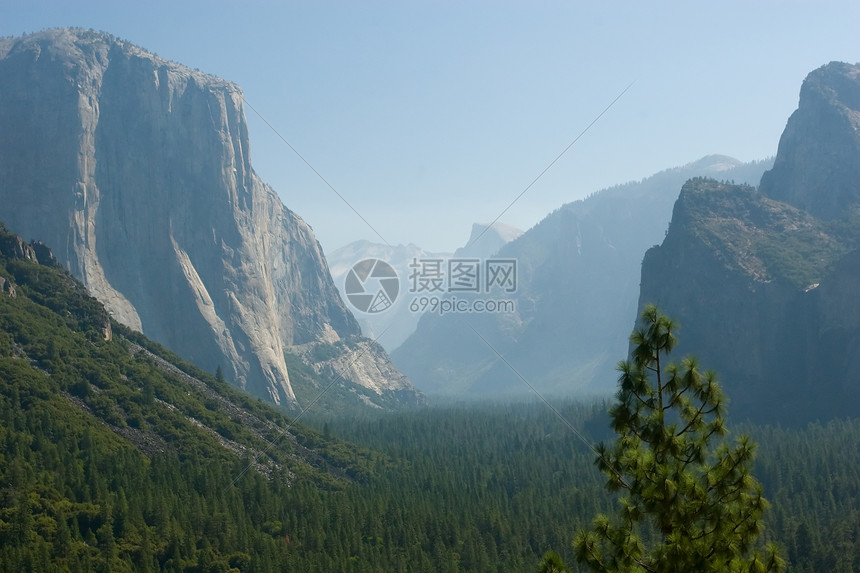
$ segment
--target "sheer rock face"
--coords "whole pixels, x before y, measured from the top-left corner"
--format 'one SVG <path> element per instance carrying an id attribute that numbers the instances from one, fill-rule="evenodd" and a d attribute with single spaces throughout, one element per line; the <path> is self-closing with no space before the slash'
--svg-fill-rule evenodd
<path id="1" fill-rule="evenodd" d="M 52 30 L 18 39 L 0 40 L 0 216 L 16 233 L 51 244 L 57 256 L 122 323 L 142 331 L 202 367 L 213 370 L 221 364 L 226 376 L 252 393 L 280 403 L 296 402 L 284 358 L 285 347 L 360 335 L 359 326 L 338 297 L 320 247 L 307 223 L 283 206 L 276 193 L 255 175 L 249 162 L 249 143 L 241 92 L 234 84 L 179 66 L 105 34 L 79 30 Z M 374 356 L 384 371 L 389 359 L 380 352 Z M 364 380 L 375 387 L 385 387 L 386 380 Z"/>
<path id="2" fill-rule="evenodd" d="M 643 260 L 639 308 L 653 302 L 681 324 L 676 359 L 689 352 L 699 357 L 703 367 L 717 369 L 731 399 L 730 411 L 734 417 L 789 424 L 853 415 L 860 396 L 860 192 L 860 67 L 834 63 L 812 72 L 803 84 L 799 108 L 788 121 L 772 170 L 765 173 L 758 189 L 703 180 L 689 180 L 675 205 L 671 224 L 663 244 L 648 251 Z"/>
<path id="3" fill-rule="evenodd" d="M 854 219 L 854 232 L 846 233 L 844 223 L 834 226 L 788 204 L 771 200 L 752 188 L 696 179 L 685 185 L 675 207 L 672 223 L 663 245 L 648 250 L 643 262 L 639 309 L 651 302 L 680 323 L 679 344 L 673 354 L 676 361 L 689 353 L 698 357 L 702 367 L 716 369 L 731 401 L 729 409 L 733 417 L 761 422 L 791 424 L 850 415 L 860 397 L 860 305 L 856 296 L 860 289 L 860 219 Z"/>
<path id="4" fill-rule="evenodd" d="M 780 141 L 774 168 L 763 176 L 760 189 L 767 196 L 793 205 L 823 219 L 840 218 L 851 205 L 860 205 L 860 81 L 860 66 L 833 62 L 810 73 L 802 84 L 798 109 L 790 116 Z"/>

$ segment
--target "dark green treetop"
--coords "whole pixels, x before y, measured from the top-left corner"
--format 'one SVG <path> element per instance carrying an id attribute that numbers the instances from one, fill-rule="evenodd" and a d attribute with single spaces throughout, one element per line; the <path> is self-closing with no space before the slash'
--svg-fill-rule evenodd
<path id="1" fill-rule="evenodd" d="M 596 464 L 608 476 L 607 489 L 623 492 L 617 519 L 598 514 L 590 530 L 581 530 L 573 541 L 576 558 L 590 570 L 600 572 L 763 572 L 784 570 L 784 563 L 773 544 L 767 546 L 763 555 L 757 550 L 756 541 L 763 528 L 762 515 L 768 506 L 759 483 L 750 474 L 756 446 L 744 435 L 731 444 L 723 438 L 728 432 L 725 424 L 726 400 L 713 371 L 702 372 L 695 358 L 685 357 L 678 366 L 665 358 L 676 344 L 676 324 L 649 304 L 641 314 L 641 325 L 631 333 L 632 359 L 618 364 L 620 386 L 610 416 L 618 439 L 609 447 L 599 444 Z"/>

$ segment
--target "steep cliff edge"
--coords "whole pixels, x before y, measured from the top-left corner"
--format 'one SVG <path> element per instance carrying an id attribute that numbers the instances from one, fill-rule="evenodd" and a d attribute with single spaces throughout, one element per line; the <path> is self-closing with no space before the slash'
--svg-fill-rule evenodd
<path id="1" fill-rule="evenodd" d="M 119 321 L 150 336 L 209 371 L 221 364 L 227 378 L 254 394 L 285 404 L 297 402 L 283 354 L 289 347 L 314 342 L 331 343 L 361 334 L 357 323 L 343 305 L 330 278 L 323 254 L 308 224 L 282 205 L 276 193 L 253 172 L 241 92 L 236 85 L 164 60 L 133 45 L 99 32 L 59 29 L 0 42 L 0 192 L 0 216 L 16 233 L 52 244 L 60 261 L 70 269 Z M 387 365 L 385 353 L 373 353 L 373 359 Z M 386 389 L 387 380 L 372 380 L 372 385 Z"/>
<path id="2" fill-rule="evenodd" d="M 670 229 L 662 245 L 648 250 L 643 261 L 640 306 L 652 301 L 681 324 L 675 358 L 694 353 L 705 367 L 717 370 L 731 400 L 732 415 L 761 421 L 789 423 L 849 414 L 850 400 L 860 398 L 860 387 L 853 378 L 860 336 L 856 293 L 860 291 L 860 270 L 857 231 L 850 232 L 850 226 L 828 224 L 801 210 L 766 197 L 753 188 L 696 178 L 685 185 L 676 204 Z"/>
<path id="3" fill-rule="evenodd" d="M 760 190 L 702 179 L 688 181 L 674 207 L 672 222 L 663 244 L 648 251 L 643 262 L 639 307 L 651 301 L 681 323 L 677 359 L 689 352 L 698 356 L 705 367 L 717 369 L 732 401 L 730 410 L 734 416 L 768 422 L 795 423 L 855 414 L 860 395 L 860 279 L 860 143 L 858 115 L 860 100 L 860 67 L 832 63 L 811 73 L 802 87 L 799 109 L 790 117 L 772 170 L 763 175 Z"/>
<path id="4" fill-rule="evenodd" d="M 781 137 L 774 167 L 762 177 L 760 188 L 765 195 L 803 209 L 820 218 L 831 219 L 842 217 L 849 206 L 860 205 L 860 131 L 860 66 L 833 62 L 810 73 L 801 86 L 798 109 L 792 114 Z"/>

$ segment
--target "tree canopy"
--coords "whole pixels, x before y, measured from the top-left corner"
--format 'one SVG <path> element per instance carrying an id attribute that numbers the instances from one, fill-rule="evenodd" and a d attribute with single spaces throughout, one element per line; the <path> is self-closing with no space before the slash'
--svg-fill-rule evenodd
<path id="1" fill-rule="evenodd" d="M 631 359 L 617 364 L 620 373 L 617 399 L 610 410 L 611 424 L 618 437 L 611 446 L 598 445 L 596 465 L 608 476 L 607 489 L 620 493 L 618 517 L 613 520 L 601 513 L 595 518 L 591 529 L 579 531 L 573 542 L 576 559 L 591 570 L 601 572 L 752 572 L 781 571 L 785 566 L 774 545 L 768 545 L 761 554 L 755 542 L 763 529 L 762 515 L 768 507 L 761 486 L 750 473 L 757 446 L 745 435 L 730 442 L 725 422 L 726 399 L 713 371 L 702 371 L 695 357 L 685 357 L 679 364 L 668 362 L 667 355 L 675 348 L 677 324 L 650 304 L 642 311 L 640 324 L 631 335 Z"/>

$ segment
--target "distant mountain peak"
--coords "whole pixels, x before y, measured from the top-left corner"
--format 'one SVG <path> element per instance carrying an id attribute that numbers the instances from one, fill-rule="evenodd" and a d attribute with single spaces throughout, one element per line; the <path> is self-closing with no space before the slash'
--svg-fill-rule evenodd
<path id="1" fill-rule="evenodd" d="M 683 167 L 686 168 L 694 168 L 700 170 L 706 170 L 710 172 L 718 172 L 731 170 L 743 164 L 741 161 L 729 156 L 717 154 L 712 154 L 704 157 Z"/>
<path id="2" fill-rule="evenodd" d="M 546 394 L 608 392 L 617 378 L 614 366 L 626 350 L 632 315 L 636 305 L 642 256 L 647 248 L 663 240 L 680 187 L 691 177 L 703 175 L 757 183 L 767 162 L 743 164 L 725 156 L 709 156 L 681 167 L 668 169 L 645 179 L 598 191 L 584 199 L 565 204 L 498 252 L 498 256 L 517 260 L 517 292 L 503 295 L 514 304 L 511 312 L 467 314 L 423 315 L 416 332 L 391 353 L 396 364 L 421 389 L 428 392 L 498 396 L 507 393 L 529 392 L 519 379 L 471 332 L 472 325 L 503 355 L 525 373 L 533 385 Z M 473 237 L 483 229 L 480 225 L 473 226 Z M 737 164 L 728 171 L 723 167 Z"/>
<path id="3" fill-rule="evenodd" d="M 523 234 L 522 230 L 504 222 L 498 221 L 494 223 L 473 223 L 470 237 L 465 246 L 455 250 L 455 257 L 473 256 L 478 257 L 489 257 L 493 255 L 506 244 L 516 239 Z"/>

